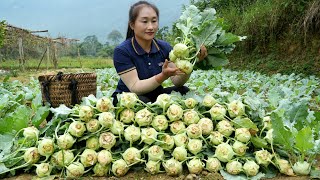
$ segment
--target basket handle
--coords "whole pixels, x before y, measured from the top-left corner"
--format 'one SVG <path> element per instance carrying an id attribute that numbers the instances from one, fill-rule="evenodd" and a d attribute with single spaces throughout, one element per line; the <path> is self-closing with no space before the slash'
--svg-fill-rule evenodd
<path id="1" fill-rule="evenodd" d="M 69 89 L 71 92 L 71 105 L 74 105 L 79 103 L 79 101 L 77 97 L 77 87 L 78 81 L 73 78 L 72 78 L 70 83 L 69 85 Z"/>
<path id="2" fill-rule="evenodd" d="M 51 101 L 49 91 L 50 80 L 45 80 L 47 81 L 43 81 L 42 84 L 44 90 L 44 94 L 47 102 L 51 105 Z"/>

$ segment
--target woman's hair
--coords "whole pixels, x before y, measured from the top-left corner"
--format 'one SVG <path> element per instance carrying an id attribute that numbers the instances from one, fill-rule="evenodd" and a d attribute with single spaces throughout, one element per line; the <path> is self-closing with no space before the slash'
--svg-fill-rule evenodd
<path id="1" fill-rule="evenodd" d="M 148 6 L 152 8 L 156 13 L 159 20 L 159 12 L 158 8 L 154 5 L 146 1 L 138 1 L 130 7 L 129 14 L 129 18 L 127 32 L 126 39 L 130 38 L 134 36 L 134 31 L 131 29 L 130 24 L 135 22 L 139 13 L 139 12 L 143 6 Z"/>

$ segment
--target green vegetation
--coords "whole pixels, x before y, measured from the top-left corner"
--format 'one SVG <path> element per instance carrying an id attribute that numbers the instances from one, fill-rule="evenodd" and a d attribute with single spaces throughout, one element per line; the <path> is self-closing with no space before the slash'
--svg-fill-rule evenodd
<path id="1" fill-rule="evenodd" d="M 113 67 L 113 64 L 112 59 L 107 58 L 87 57 L 76 58 L 68 57 L 63 57 L 60 59 L 58 59 L 58 68 L 86 68 L 97 69 L 104 68 Z M 14 62 L 16 62 L 16 60 L 7 60 L 2 62 L 1 63 L 1 67 L 5 69 L 19 69 L 19 64 Z M 26 62 L 25 67 L 28 69 L 37 69 L 39 65 L 40 61 L 40 59 L 28 59 Z M 47 69 L 45 68 L 53 69 L 54 67 L 52 62 L 48 62 L 48 64 L 46 59 L 44 59 L 41 63 L 39 69 Z"/>
<path id="2" fill-rule="evenodd" d="M 320 37 L 319 33 L 320 25 L 320 1 L 316 0 L 296 0 L 298 1 L 285 0 L 280 1 L 270 0 L 191 0 L 191 3 L 196 5 L 201 9 L 213 7 L 217 10 L 218 16 L 223 17 L 226 27 L 235 34 L 248 37 L 244 42 L 238 43 L 236 49 L 229 57 L 231 63 L 229 68 L 233 69 L 242 70 L 248 69 L 271 74 L 280 72 L 285 74 L 298 73 L 320 75 L 320 60 L 319 56 L 320 50 Z"/>

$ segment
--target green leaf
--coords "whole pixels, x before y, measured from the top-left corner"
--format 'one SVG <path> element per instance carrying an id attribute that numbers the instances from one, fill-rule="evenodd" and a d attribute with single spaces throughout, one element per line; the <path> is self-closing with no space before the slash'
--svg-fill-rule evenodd
<path id="1" fill-rule="evenodd" d="M 251 129 L 257 131 L 259 130 L 256 125 L 256 124 L 252 122 L 249 118 L 245 118 L 237 117 L 232 120 L 232 121 L 235 125 L 235 127 L 240 128 L 246 128 Z"/>
<path id="2" fill-rule="evenodd" d="M 312 149 L 313 149 L 315 143 L 313 137 L 312 131 L 310 127 L 306 127 L 298 131 L 298 132 L 296 136 L 296 143 L 295 145 L 297 149 L 301 152 L 305 154 L 308 151 Z"/>
<path id="3" fill-rule="evenodd" d="M 225 31 L 222 31 L 222 32 L 217 40 L 216 44 L 219 45 L 224 46 L 228 46 L 226 45 L 232 44 L 236 42 L 240 41 L 240 37 L 231 33 L 225 33 Z"/>
<path id="4" fill-rule="evenodd" d="M 219 33 L 220 35 L 222 31 L 222 28 L 218 26 L 218 24 L 216 20 L 210 20 L 212 21 L 208 21 L 202 24 L 198 31 L 195 31 L 192 36 L 195 43 L 197 49 L 200 49 L 201 46 L 204 45 L 207 47 L 211 47 L 216 41 L 218 37 Z"/>
<path id="5" fill-rule="evenodd" d="M 253 145 L 257 148 L 267 148 L 268 146 L 268 144 L 266 140 L 264 139 L 262 139 L 258 137 L 251 137 L 251 138 L 250 140 Z"/>
<path id="6" fill-rule="evenodd" d="M 305 127 L 310 125 L 310 122 L 307 121 L 307 117 L 309 113 L 308 112 L 308 102 L 305 100 L 301 101 L 297 102 L 299 103 L 294 104 L 290 110 L 285 113 L 289 115 L 288 116 L 291 122 L 295 123 L 295 127 L 298 131 L 299 130 Z"/>
<path id="7" fill-rule="evenodd" d="M 49 107 L 45 106 L 38 108 L 36 112 L 35 113 L 35 114 L 32 119 L 32 125 L 33 125 L 38 128 L 39 128 L 40 124 L 44 121 L 49 114 Z"/>
<path id="8" fill-rule="evenodd" d="M 17 107 L 17 108 L 14 112 L 9 114 L 0 121 L 0 133 L 3 134 L 7 133 L 12 134 L 22 129 L 23 128 L 28 127 L 28 125 L 31 115 L 31 109 L 28 107 L 24 105 L 21 105 Z"/>
<path id="9" fill-rule="evenodd" d="M 12 146 L 14 141 L 14 136 L 10 134 L 0 134 L 0 150 L 2 151 L 0 151 L 2 154 L 6 154 L 10 152 Z"/>
<path id="10" fill-rule="evenodd" d="M 291 131 L 292 130 L 288 130 L 287 127 L 284 126 L 282 118 L 277 114 L 273 112 L 271 115 L 272 124 L 273 130 L 274 128 L 273 134 L 274 142 L 284 147 L 284 149 L 291 151 L 293 151 L 293 145 L 294 147 L 293 140 L 293 135 Z"/>
<path id="11" fill-rule="evenodd" d="M 312 170 L 311 170 L 310 174 L 310 178 L 313 179 L 320 179 L 320 169 L 314 169 Z"/>

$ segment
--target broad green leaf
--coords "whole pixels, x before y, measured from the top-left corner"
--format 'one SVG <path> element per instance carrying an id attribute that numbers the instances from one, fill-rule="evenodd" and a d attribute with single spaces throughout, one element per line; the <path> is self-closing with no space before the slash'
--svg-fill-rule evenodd
<path id="1" fill-rule="evenodd" d="M 201 45 L 205 45 L 206 47 L 210 47 L 215 43 L 217 39 L 219 34 L 221 33 L 222 29 L 223 28 L 219 27 L 217 21 L 213 20 L 211 21 L 209 21 L 202 24 L 199 30 L 194 32 L 193 35 L 193 39 L 198 50 L 199 48 L 200 50 Z"/>
<path id="2" fill-rule="evenodd" d="M 9 152 L 10 152 L 10 150 L 13 144 L 14 140 L 14 136 L 10 134 L 0 134 L 0 152 L 4 154 L 5 154 Z M 1 156 L 0 158 L 1 160 Z"/>
<path id="3" fill-rule="evenodd" d="M 293 105 L 291 109 L 285 113 L 289 115 L 288 116 L 291 122 L 295 124 L 296 125 L 294 125 L 297 130 L 299 130 L 305 127 L 305 126 L 309 126 L 311 124 L 307 121 L 308 111 L 308 103 L 305 99 L 304 101 L 301 101 Z"/>
<path id="4" fill-rule="evenodd" d="M 314 148 L 314 143 L 315 143 L 313 138 L 312 131 L 310 127 L 306 127 L 302 129 L 301 129 L 296 136 L 296 143 L 295 145 L 297 149 L 301 152 L 305 154 L 308 151 Z"/>
<path id="5" fill-rule="evenodd" d="M 20 105 L 14 112 L 9 114 L 4 118 L 0 121 L 0 132 L 1 134 L 8 133 L 12 134 L 22 129 L 23 128 L 28 127 L 28 125 L 31 115 L 31 109 L 28 107 L 24 105 Z"/>
<path id="6" fill-rule="evenodd" d="M 258 137 L 253 136 L 255 137 L 251 137 L 251 138 L 250 140 L 253 145 L 257 148 L 267 148 L 268 146 L 268 144 L 266 140 L 264 139 L 262 139 Z"/>
<path id="7" fill-rule="evenodd" d="M 39 128 L 40 124 L 45 120 L 49 113 L 49 107 L 45 106 L 41 107 L 39 107 L 35 113 L 35 114 L 32 119 L 32 125 L 33 125 L 38 128 Z"/>
<path id="8" fill-rule="evenodd" d="M 0 163 L 0 174 L 1 174 L 8 171 L 9 170 L 5 165 L 4 163 Z"/>
<path id="9" fill-rule="evenodd" d="M 212 20 L 216 19 L 216 10 L 213 8 L 208 8 L 210 9 L 206 9 L 202 12 L 201 13 L 202 18 L 201 21 L 202 23 L 208 21 L 208 20 Z"/>
<path id="10" fill-rule="evenodd" d="M 232 121 L 235 125 L 236 128 L 246 128 L 251 129 L 255 131 L 258 131 L 259 130 L 256 125 L 256 124 L 252 122 L 249 118 L 247 118 L 237 117 L 232 120 Z"/>
<path id="11" fill-rule="evenodd" d="M 240 41 L 240 37 L 231 33 L 225 33 L 225 31 L 221 31 L 223 32 L 219 35 L 219 38 L 218 38 L 216 43 L 219 45 L 224 46 L 235 43 L 236 42 Z"/>
<path id="12" fill-rule="evenodd" d="M 284 147 L 284 149 L 291 151 L 293 151 L 293 145 L 294 147 L 293 140 L 293 135 L 291 131 L 292 130 L 288 130 L 287 127 L 284 126 L 282 118 L 277 114 L 275 113 L 273 113 L 271 114 L 272 126 L 274 130 L 273 133 L 274 142 Z"/>
<path id="13" fill-rule="evenodd" d="M 312 170 L 311 170 L 310 174 L 310 178 L 315 179 L 320 179 L 320 169 L 314 169 Z"/>

